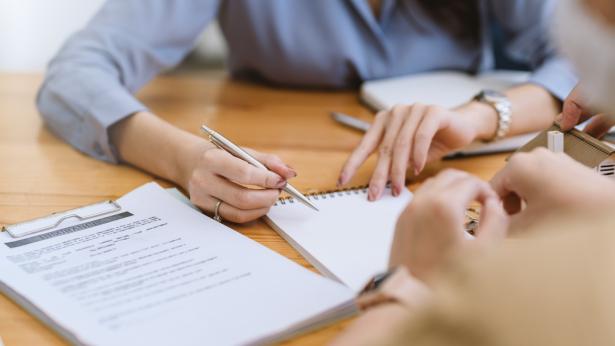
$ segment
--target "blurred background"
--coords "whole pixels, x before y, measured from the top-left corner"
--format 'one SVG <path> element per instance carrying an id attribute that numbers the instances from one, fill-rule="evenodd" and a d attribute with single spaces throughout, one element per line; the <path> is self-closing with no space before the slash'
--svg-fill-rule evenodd
<path id="1" fill-rule="evenodd" d="M 39 73 L 44 72 L 46 65 L 69 36 L 84 26 L 106 0 L 0 0 L 0 72 L 30 72 Z M 180 70 L 191 70 L 195 68 L 218 69 L 223 67 L 226 54 L 226 47 L 218 26 L 214 21 L 203 33 L 197 41 L 195 49 L 180 66 Z M 528 68 L 525 64 L 510 59 L 505 53 L 501 43 L 501 31 L 494 22 L 494 51 L 497 69 L 517 69 L 524 70 Z"/>
<path id="2" fill-rule="evenodd" d="M 48 62 L 54 55 L 67 37 L 84 26 L 105 0 L 0 0 L 0 72 L 43 72 Z M 226 48 L 217 25 L 213 22 L 199 39 L 195 50 L 183 64 L 183 68 L 195 67 L 218 68 L 223 66 Z"/>

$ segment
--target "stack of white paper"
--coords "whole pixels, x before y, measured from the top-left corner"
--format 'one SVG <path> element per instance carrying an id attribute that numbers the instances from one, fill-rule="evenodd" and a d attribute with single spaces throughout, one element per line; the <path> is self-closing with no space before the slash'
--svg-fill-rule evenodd
<path id="1" fill-rule="evenodd" d="M 354 293 L 342 285 L 313 273 L 183 204 L 152 182 L 116 201 L 123 207 L 118 213 L 93 221 L 65 224 L 61 228 L 41 234 L 15 239 L 6 233 L 0 233 L 0 289 L 75 344 L 102 345 L 225 345 L 265 342 L 288 336 L 299 331 L 354 312 Z"/>

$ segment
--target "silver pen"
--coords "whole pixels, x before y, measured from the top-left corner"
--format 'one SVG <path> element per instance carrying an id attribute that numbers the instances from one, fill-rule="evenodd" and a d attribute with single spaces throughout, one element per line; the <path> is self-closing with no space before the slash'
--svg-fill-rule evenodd
<path id="1" fill-rule="evenodd" d="M 202 129 L 208 136 L 209 141 L 211 142 L 219 148 L 226 151 L 240 159 L 241 159 L 258 168 L 269 170 L 268 168 L 244 150 L 230 141 L 220 134 L 204 125 L 202 125 Z M 296 199 L 305 205 L 319 212 L 319 210 L 309 199 L 302 194 L 294 187 L 291 184 L 287 183 L 283 190 Z"/>
<path id="2" fill-rule="evenodd" d="M 330 113 L 333 119 L 339 123 L 346 126 L 363 132 L 367 132 L 370 128 L 371 124 L 365 121 L 359 119 L 355 117 L 339 112 L 334 111 Z"/>

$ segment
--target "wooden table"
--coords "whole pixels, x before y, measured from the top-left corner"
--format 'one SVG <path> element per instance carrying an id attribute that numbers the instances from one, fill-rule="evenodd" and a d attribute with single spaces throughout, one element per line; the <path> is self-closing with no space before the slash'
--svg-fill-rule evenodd
<path id="1" fill-rule="evenodd" d="M 361 138 L 359 133 L 342 127 L 330 120 L 328 112 L 334 110 L 345 112 L 369 120 L 372 114 L 358 102 L 357 94 L 353 92 L 330 92 L 280 89 L 244 83 L 229 81 L 223 72 L 160 77 L 139 93 L 139 98 L 156 113 L 180 127 L 197 133 L 200 123 L 206 122 L 240 144 L 279 155 L 300 173 L 292 183 L 304 191 L 334 189 L 338 172 L 348 154 Z M 38 75 L 0 75 L 0 199 L 0 224 L 8 224 L 106 199 L 114 199 L 155 178 L 139 170 L 124 166 L 115 166 L 94 160 L 78 152 L 57 138 L 44 127 L 34 106 L 35 94 L 43 78 Z M 64 345 L 63 340 L 4 296 L 0 296 L 0 334 L 7 346 L 26 345 Z M 451 167 L 466 170 L 488 180 L 504 163 L 504 155 L 497 155 L 440 162 L 429 166 L 426 173 L 412 181 L 410 188 L 415 189 L 422 179 L 445 167 Z M 261 221 L 245 225 L 229 225 L 236 230 L 293 260 L 313 270 L 309 264 L 283 240 Z M 287 342 L 293 345 L 320 345 L 334 337 L 349 321 L 345 321 Z M 371 159 L 351 183 L 365 184 L 375 160 Z M 159 181 L 168 187 L 168 182 Z"/>

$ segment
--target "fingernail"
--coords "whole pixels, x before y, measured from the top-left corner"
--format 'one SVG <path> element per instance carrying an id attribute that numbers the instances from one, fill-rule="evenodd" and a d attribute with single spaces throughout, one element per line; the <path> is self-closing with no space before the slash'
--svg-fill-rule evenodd
<path id="1" fill-rule="evenodd" d="M 287 169 L 290 176 L 293 177 L 293 178 L 297 176 L 297 174 L 296 170 L 292 167 L 286 164 L 285 165 L 286 169 Z"/>
<path id="2" fill-rule="evenodd" d="M 415 166 L 414 171 L 414 175 L 417 176 L 420 174 L 420 170 L 419 168 Z"/>
<path id="3" fill-rule="evenodd" d="M 394 186 L 392 189 L 392 193 L 394 197 L 398 197 L 400 193 L 400 188 L 398 186 Z"/>
<path id="4" fill-rule="evenodd" d="M 369 188 L 368 199 L 369 201 L 373 201 L 377 199 L 380 191 L 378 190 L 380 189 L 375 186 L 373 186 Z"/>
<path id="5" fill-rule="evenodd" d="M 287 182 L 284 178 L 279 178 L 277 182 L 276 183 L 275 187 L 278 188 L 282 188 L 286 186 Z"/>
<path id="6" fill-rule="evenodd" d="M 341 173 L 339 177 L 337 182 L 337 186 L 339 187 L 345 184 L 346 182 L 346 178 L 344 173 Z"/>

